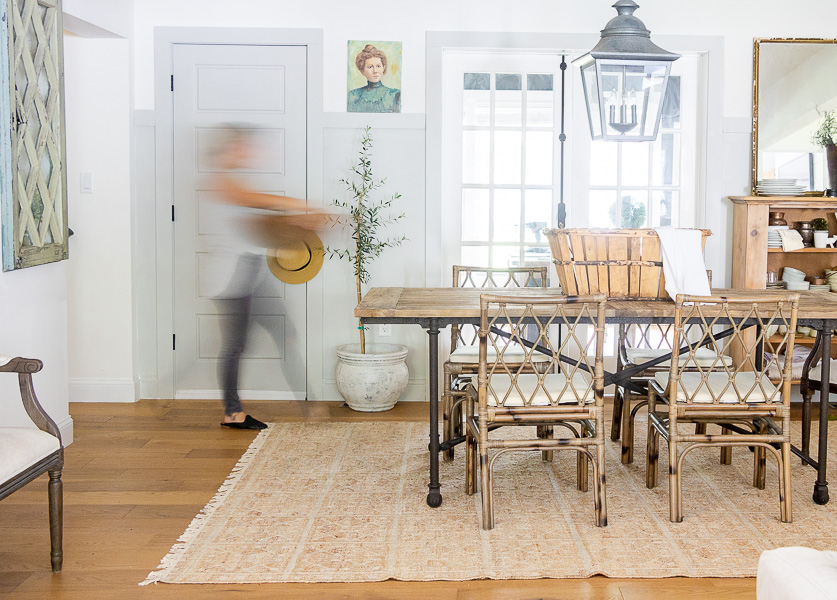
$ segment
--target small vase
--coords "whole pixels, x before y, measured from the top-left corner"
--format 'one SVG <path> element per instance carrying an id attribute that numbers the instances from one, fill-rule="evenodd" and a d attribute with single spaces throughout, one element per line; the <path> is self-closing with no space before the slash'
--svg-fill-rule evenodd
<path id="1" fill-rule="evenodd" d="M 786 220 L 785 221 L 783 217 L 785 212 L 769 212 L 769 226 L 785 226 L 788 224 Z"/>

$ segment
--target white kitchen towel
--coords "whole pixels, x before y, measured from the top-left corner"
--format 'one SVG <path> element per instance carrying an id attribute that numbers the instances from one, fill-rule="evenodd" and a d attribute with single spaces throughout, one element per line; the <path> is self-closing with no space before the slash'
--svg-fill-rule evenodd
<path id="1" fill-rule="evenodd" d="M 660 239 L 663 270 L 665 277 L 665 290 L 673 300 L 679 294 L 702 296 L 709 296 L 711 292 L 703 255 L 701 242 L 702 234 L 701 230 L 695 229 L 681 229 L 670 227 L 654 228 Z"/>
<path id="2" fill-rule="evenodd" d="M 782 242 L 783 251 L 787 252 L 797 250 L 804 248 L 804 244 L 800 234 L 797 230 L 790 229 L 786 230 L 777 230 Z"/>

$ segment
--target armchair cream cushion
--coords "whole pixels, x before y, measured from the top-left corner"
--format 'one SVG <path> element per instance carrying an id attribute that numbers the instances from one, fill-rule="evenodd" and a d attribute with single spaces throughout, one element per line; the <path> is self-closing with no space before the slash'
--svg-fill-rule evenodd
<path id="1" fill-rule="evenodd" d="M 4 482 L 60 449 L 59 439 L 54 436 L 35 428 L 21 427 L 0 427 L 0 483 Z"/>

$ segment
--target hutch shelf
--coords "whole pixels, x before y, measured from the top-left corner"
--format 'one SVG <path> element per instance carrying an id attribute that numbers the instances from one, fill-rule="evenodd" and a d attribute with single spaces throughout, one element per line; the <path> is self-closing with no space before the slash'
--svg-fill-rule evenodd
<path id="1" fill-rule="evenodd" d="M 811 197 L 746 196 L 729 198 L 733 205 L 733 243 L 732 288 L 765 289 L 767 271 L 776 271 L 780 277 L 785 266 L 793 267 L 804 271 L 809 278 L 823 276 L 823 271 L 837 265 L 837 249 L 829 248 L 822 249 L 808 248 L 786 253 L 780 249 L 767 248 L 769 212 L 784 212 L 784 218 L 792 229 L 798 221 L 809 221 L 818 217 L 825 217 L 829 223 L 829 235 L 837 235 L 837 198 Z M 815 338 L 797 335 L 796 344 L 812 346 Z M 832 357 L 837 357 L 837 336 L 832 345 Z"/>

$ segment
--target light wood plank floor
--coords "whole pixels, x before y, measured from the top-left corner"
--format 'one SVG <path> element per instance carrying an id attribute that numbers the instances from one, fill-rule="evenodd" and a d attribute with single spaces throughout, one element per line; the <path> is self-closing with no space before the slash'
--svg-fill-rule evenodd
<path id="1" fill-rule="evenodd" d="M 75 442 L 67 448 L 64 476 L 65 505 L 64 572 L 54 575 L 50 572 L 45 477 L 0 502 L 0 598 L 41 600 L 59 598 L 93 600 L 212 597 L 234 592 L 240 598 L 268 598 L 368 600 L 391 599 L 415 600 L 620 599 L 625 600 L 755 598 L 755 579 L 705 579 L 621 580 L 598 577 L 582 580 L 493 581 L 412 583 L 394 581 L 371 584 L 175 585 L 136 586 L 158 563 L 199 510 L 209 501 L 256 433 L 220 429 L 220 403 L 199 401 L 142 401 L 135 404 L 70 404 L 75 426 Z M 401 403 L 391 412 L 371 416 L 355 413 L 337 403 L 293 402 L 247 403 L 255 416 L 268 421 L 331 420 L 425 420 L 427 404 Z"/>

